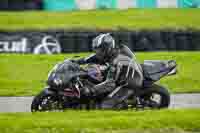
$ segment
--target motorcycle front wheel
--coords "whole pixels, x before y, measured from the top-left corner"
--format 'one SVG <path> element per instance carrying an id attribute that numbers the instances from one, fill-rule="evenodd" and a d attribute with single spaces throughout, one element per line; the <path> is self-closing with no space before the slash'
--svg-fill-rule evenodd
<path id="1" fill-rule="evenodd" d="M 52 94 L 48 94 L 44 91 L 41 92 L 41 93 L 34 97 L 34 98 L 31 105 L 31 112 L 36 112 L 51 111 L 61 111 L 63 109 L 63 105 L 60 101 L 56 95 Z"/>

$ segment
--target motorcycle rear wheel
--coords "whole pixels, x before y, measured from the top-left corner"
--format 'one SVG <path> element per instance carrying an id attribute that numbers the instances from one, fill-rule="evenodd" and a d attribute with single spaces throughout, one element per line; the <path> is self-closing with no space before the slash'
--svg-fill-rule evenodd
<path id="1" fill-rule="evenodd" d="M 145 91 L 141 94 L 139 98 L 140 104 L 144 105 L 142 106 L 144 107 L 148 107 L 152 109 L 155 109 L 168 108 L 170 104 L 170 94 L 168 90 L 166 88 L 159 85 L 158 85 L 155 84 L 148 88 L 145 88 Z"/>

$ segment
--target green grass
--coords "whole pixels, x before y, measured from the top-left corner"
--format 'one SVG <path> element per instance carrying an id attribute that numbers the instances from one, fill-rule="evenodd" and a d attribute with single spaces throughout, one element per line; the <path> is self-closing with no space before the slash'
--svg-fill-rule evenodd
<path id="1" fill-rule="evenodd" d="M 118 133 L 200 133 L 200 109 L 188 109 L 186 110 L 180 110 L 144 111 L 137 111 L 139 112 L 131 111 L 71 111 L 52 113 L 26 113 L 0 114 L 0 132 L 3 133 L 65 133 Z"/>
<path id="2" fill-rule="evenodd" d="M 188 29 L 190 28 L 195 29 L 200 29 L 200 19 L 199 15 L 200 13 L 200 9 L 131 9 L 127 10 L 101 10 L 83 11 L 61 12 L 41 12 L 37 11 L 27 12 L 0 12 L 0 29 L 10 30 L 21 29 L 56 29 L 54 28 L 75 29 L 79 30 L 82 29 L 89 29 L 94 30 L 98 29 L 105 30 L 116 30 L 125 29 L 129 30 L 146 29 Z"/>
<path id="3" fill-rule="evenodd" d="M 73 57 L 75 55 L 79 55 L 83 57 L 90 53 L 83 53 L 81 54 L 77 54 L 55 55 L 30 55 L 0 54 L 0 96 L 24 96 L 35 95 L 39 93 L 43 88 L 45 86 L 45 82 L 47 78 L 47 75 L 49 71 L 58 61 L 62 61 L 66 58 Z M 200 64 L 200 52 L 154 52 L 150 53 L 147 52 L 143 53 L 136 53 L 137 58 L 142 62 L 146 59 L 147 60 L 165 60 L 172 59 L 177 61 L 178 67 L 178 74 L 174 76 L 163 78 L 160 82 L 161 85 L 168 87 L 170 91 L 174 93 L 195 92 L 200 92 L 200 77 L 199 79 L 200 71 L 199 72 Z"/>

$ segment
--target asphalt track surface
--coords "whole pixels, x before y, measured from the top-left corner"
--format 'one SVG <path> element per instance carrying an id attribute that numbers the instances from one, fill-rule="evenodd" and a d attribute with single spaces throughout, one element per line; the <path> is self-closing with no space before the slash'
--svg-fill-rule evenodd
<path id="1" fill-rule="evenodd" d="M 30 112 L 30 107 L 33 97 L 0 97 L 0 112 Z M 171 109 L 186 108 L 200 108 L 200 94 L 176 94 L 171 96 L 171 103 L 169 108 Z"/>

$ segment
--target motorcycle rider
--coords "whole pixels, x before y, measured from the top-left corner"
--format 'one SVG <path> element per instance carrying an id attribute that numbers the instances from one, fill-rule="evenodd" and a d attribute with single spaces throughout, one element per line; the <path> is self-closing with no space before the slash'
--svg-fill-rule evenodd
<path id="1" fill-rule="evenodd" d="M 88 94 L 89 93 L 93 96 L 97 96 L 102 94 L 109 93 L 109 94 L 105 100 L 103 101 L 102 106 L 103 109 L 108 109 L 115 108 L 118 103 L 128 95 L 128 90 L 123 88 L 115 88 L 118 86 L 122 84 L 126 84 L 126 86 L 130 86 L 127 88 L 130 88 L 137 89 L 141 87 L 143 83 L 143 75 L 142 70 L 140 64 L 137 63 L 135 58 L 133 58 L 133 54 L 130 49 L 126 46 L 121 44 L 115 44 L 115 41 L 113 37 L 108 33 L 106 34 L 101 34 L 92 40 L 92 47 L 95 52 L 96 53 L 86 58 L 78 59 L 80 60 L 75 60 L 76 63 L 81 64 L 95 63 L 96 64 L 104 64 L 108 63 L 109 65 L 107 76 L 105 81 L 101 83 L 96 85 L 92 88 L 88 88 L 89 90 Z"/>

